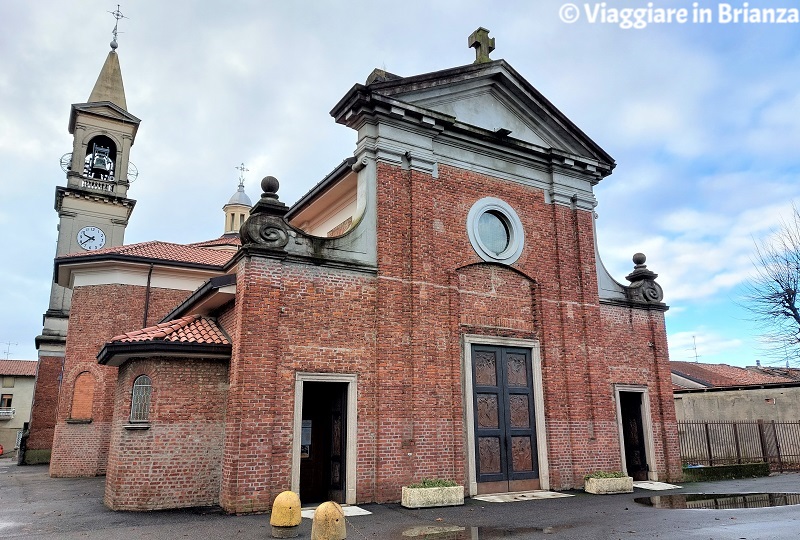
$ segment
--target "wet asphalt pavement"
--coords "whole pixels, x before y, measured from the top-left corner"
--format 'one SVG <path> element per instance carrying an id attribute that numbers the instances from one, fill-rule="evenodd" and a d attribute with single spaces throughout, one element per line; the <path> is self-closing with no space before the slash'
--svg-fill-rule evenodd
<path id="1" fill-rule="evenodd" d="M 360 505 L 372 515 L 347 517 L 347 537 L 351 540 L 476 540 L 546 538 L 581 539 L 778 539 L 800 538 L 800 505 L 750 509 L 716 510 L 658 509 L 637 504 L 633 498 L 675 493 L 777 492 L 782 493 L 800 493 L 800 473 L 787 473 L 765 478 L 686 484 L 679 490 L 656 492 L 637 489 L 631 494 L 597 496 L 574 491 L 575 497 L 507 503 L 489 503 L 468 499 L 464 506 L 410 511 L 397 504 Z M 200 509 L 147 512 L 112 512 L 102 504 L 104 478 L 49 479 L 46 466 L 18 467 L 7 458 L 0 460 L 0 539 L 261 539 L 270 538 L 269 516 L 263 515 L 229 516 L 216 509 Z M 311 520 L 303 519 L 299 538 L 310 539 Z"/>

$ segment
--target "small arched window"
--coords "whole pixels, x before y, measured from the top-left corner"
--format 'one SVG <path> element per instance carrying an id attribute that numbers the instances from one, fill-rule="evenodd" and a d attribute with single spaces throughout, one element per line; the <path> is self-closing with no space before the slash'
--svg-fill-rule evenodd
<path id="1" fill-rule="evenodd" d="M 132 396 L 130 422 L 148 422 L 152 389 L 151 380 L 147 375 L 140 375 L 135 380 L 133 385 Z"/>

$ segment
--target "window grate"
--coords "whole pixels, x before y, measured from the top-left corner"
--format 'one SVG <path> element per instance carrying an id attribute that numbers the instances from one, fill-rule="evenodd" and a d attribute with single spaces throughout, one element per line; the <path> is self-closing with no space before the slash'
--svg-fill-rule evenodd
<path id="1" fill-rule="evenodd" d="M 146 375 L 141 375 L 135 379 L 132 392 L 132 398 L 130 422 L 148 422 L 152 388 L 151 379 Z"/>

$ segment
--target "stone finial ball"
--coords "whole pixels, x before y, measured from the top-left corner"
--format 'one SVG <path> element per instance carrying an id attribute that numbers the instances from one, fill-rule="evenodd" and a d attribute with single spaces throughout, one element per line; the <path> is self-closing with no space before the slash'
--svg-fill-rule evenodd
<path id="1" fill-rule="evenodd" d="M 267 176 L 262 179 L 261 183 L 261 187 L 264 193 L 277 193 L 279 187 L 279 183 L 277 179 L 272 176 Z"/>
<path id="2" fill-rule="evenodd" d="M 635 265 L 641 265 L 645 263 L 646 259 L 646 258 L 645 254 L 641 253 L 635 253 L 632 259 Z"/>

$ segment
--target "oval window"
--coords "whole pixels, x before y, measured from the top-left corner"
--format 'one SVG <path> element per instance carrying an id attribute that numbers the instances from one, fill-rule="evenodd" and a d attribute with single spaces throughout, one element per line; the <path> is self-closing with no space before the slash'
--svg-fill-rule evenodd
<path id="1" fill-rule="evenodd" d="M 521 222 L 515 211 L 505 202 L 497 198 L 487 197 L 476 202 L 470 210 L 467 220 L 467 230 L 470 241 L 477 254 L 485 261 L 512 264 L 518 259 L 521 254 L 524 242 L 524 234 Z"/>

